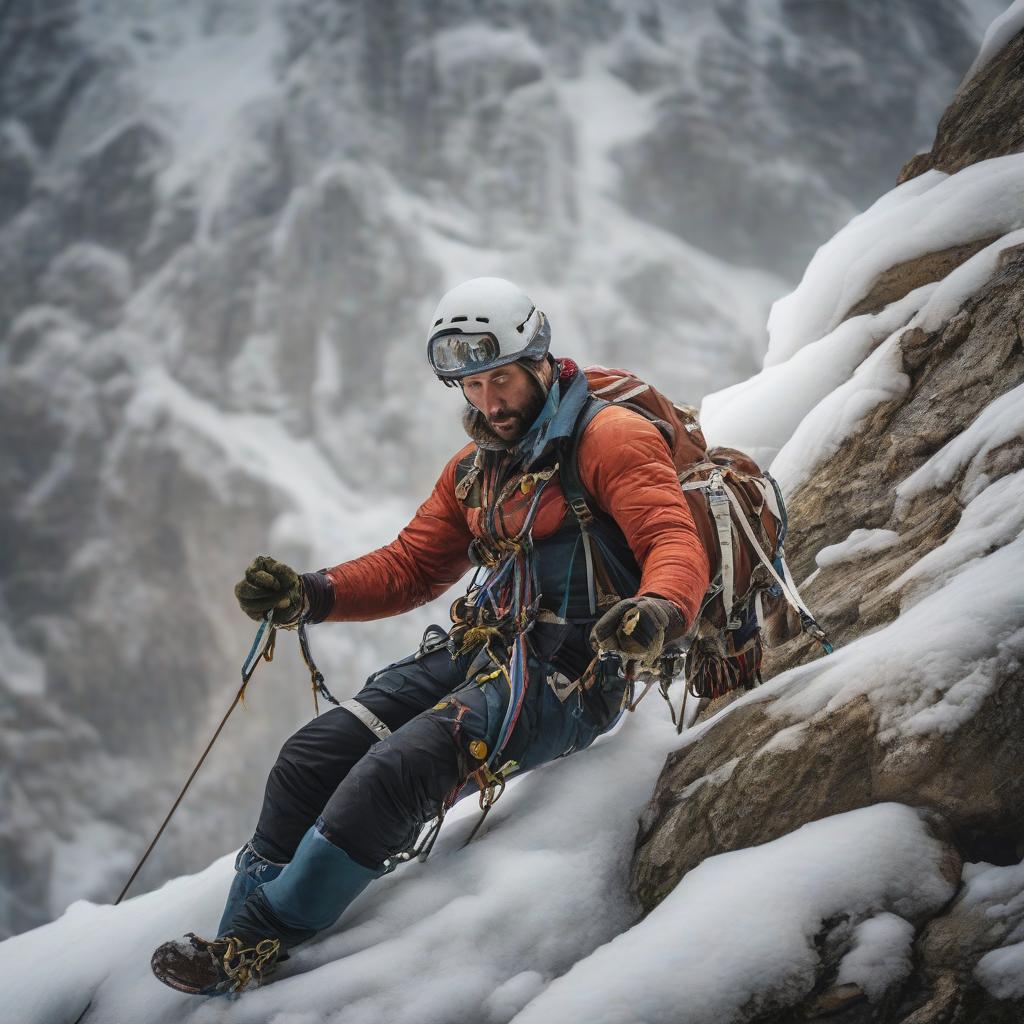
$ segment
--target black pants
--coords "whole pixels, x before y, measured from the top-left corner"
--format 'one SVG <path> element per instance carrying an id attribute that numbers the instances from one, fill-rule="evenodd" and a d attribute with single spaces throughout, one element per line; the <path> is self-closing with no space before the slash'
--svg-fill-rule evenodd
<path id="1" fill-rule="evenodd" d="M 473 739 L 493 749 L 510 694 L 503 675 L 487 679 L 495 668 L 473 652 L 456 657 L 444 648 L 429 653 L 413 655 L 371 676 L 355 698 L 392 731 L 381 741 L 350 710 L 335 707 L 301 728 L 286 742 L 268 778 L 262 811 L 252 844 L 258 854 L 277 863 L 289 861 L 306 831 L 318 820 L 324 835 L 358 862 L 372 869 L 410 845 L 421 825 L 435 816 L 481 762 L 469 749 Z M 502 760 L 514 759 L 523 771 L 589 745 L 617 717 L 624 685 L 617 677 L 561 700 L 547 681 L 556 663 L 566 670 L 565 658 L 550 660 L 534 654 L 528 661 L 529 683 L 525 703 Z M 568 671 L 579 675 L 579 653 Z"/>

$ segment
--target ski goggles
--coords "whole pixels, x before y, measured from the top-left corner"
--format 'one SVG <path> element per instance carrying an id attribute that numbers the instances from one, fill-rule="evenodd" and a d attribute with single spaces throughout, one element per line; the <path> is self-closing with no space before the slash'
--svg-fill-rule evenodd
<path id="1" fill-rule="evenodd" d="M 490 368 L 501 355 L 497 339 L 491 333 L 468 334 L 457 331 L 433 336 L 428 343 L 428 358 L 431 366 L 437 376 L 452 377 L 461 377 Z"/>

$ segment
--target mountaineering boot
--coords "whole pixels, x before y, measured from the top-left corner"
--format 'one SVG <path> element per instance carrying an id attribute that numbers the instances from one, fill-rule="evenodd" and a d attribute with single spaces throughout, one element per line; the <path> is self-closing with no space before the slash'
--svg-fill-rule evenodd
<path id="1" fill-rule="evenodd" d="M 230 934 L 245 937 L 275 936 L 280 939 L 283 947 L 290 948 L 310 938 L 317 932 L 331 925 L 370 882 L 384 873 L 384 868 L 369 868 L 355 861 L 343 850 L 328 840 L 319 829 L 319 822 L 305 833 L 292 859 L 275 878 L 254 890 L 228 927 Z"/>
<path id="2" fill-rule="evenodd" d="M 276 878 L 284 868 L 284 864 L 271 861 L 257 853 L 251 840 L 240 850 L 235 862 L 235 875 L 228 894 L 217 933 L 218 938 L 229 934 L 231 922 L 241 909 L 249 895 L 259 886 Z"/>
<path id="3" fill-rule="evenodd" d="M 189 933 L 182 939 L 166 942 L 156 949 L 151 959 L 152 972 L 161 982 L 181 992 L 202 995 L 217 995 L 241 992 L 244 988 L 260 986 L 275 967 L 283 952 L 280 939 L 267 937 L 253 943 L 232 935 L 210 941 Z"/>

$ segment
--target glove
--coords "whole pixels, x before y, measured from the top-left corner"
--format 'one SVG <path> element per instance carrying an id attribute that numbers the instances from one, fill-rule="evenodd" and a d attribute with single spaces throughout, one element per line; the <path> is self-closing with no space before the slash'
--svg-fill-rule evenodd
<path id="1" fill-rule="evenodd" d="M 618 653 L 625 661 L 638 661 L 652 669 L 662 654 L 664 647 L 685 634 L 686 622 L 674 603 L 651 594 L 620 600 L 594 624 L 591 636 L 591 645 L 600 652 Z"/>
<path id="2" fill-rule="evenodd" d="M 289 625 L 297 621 L 306 603 L 305 590 L 298 574 L 288 566 L 268 556 L 261 555 L 256 557 L 246 570 L 244 577 L 234 588 L 235 595 L 243 611 L 253 620 L 262 620 L 269 609 L 274 609 L 273 622 L 279 625 Z"/>

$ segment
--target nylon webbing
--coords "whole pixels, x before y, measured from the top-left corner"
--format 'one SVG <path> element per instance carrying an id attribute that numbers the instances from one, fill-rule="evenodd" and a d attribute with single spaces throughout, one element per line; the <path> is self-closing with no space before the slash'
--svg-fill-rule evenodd
<path id="1" fill-rule="evenodd" d="M 747 520 L 741 504 L 729 488 L 723 483 L 723 488 L 737 514 L 737 519 L 758 556 L 776 581 L 791 604 L 810 619 L 814 621 L 813 617 L 801 598 L 791 577 L 789 583 L 777 572 L 755 536 Z M 787 568 L 785 560 L 782 564 Z"/>
<path id="2" fill-rule="evenodd" d="M 734 619 L 732 613 L 734 598 L 734 565 L 730 505 L 730 497 L 724 484 L 720 471 L 716 470 L 708 480 L 708 500 L 715 523 L 721 557 L 721 577 L 724 609 L 727 617 L 727 626 L 731 629 L 739 628 L 740 622 Z"/>
<path id="3" fill-rule="evenodd" d="M 341 702 L 340 707 L 345 708 L 358 718 L 374 735 L 379 740 L 385 739 L 391 735 L 391 731 L 388 726 L 363 705 L 355 699 L 353 698 Z"/>

